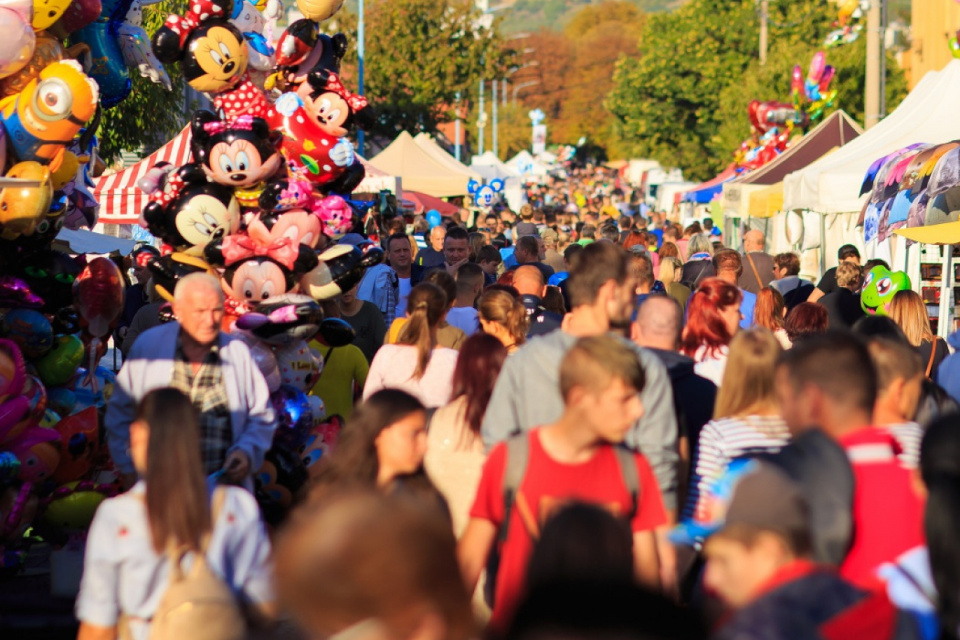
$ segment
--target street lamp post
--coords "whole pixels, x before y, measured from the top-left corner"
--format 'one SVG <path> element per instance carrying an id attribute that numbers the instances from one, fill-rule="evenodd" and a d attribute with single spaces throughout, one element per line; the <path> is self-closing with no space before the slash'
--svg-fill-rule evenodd
<path id="1" fill-rule="evenodd" d="M 498 82 L 494 79 L 491 84 L 492 86 L 492 116 L 493 120 L 492 135 L 492 149 L 494 156 L 498 155 L 498 112 L 497 89 Z"/>
<path id="2" fill-rule="evenodd" d="M 359 16 L 358 31 L 358 42 L 357 46 L 358 52 L 358 95 L 364 95 L 364 75 L 365 53 L 365 32 L 364 9 L 364 0 L 359 0 L 358 11 Z M 364 154 L 364 131 L 358 127 L 358 152 L 362 157 Z"/>
<path id="3" fill-rule="evenodd" d="M 461 158 L 461 104 L 460 106 L 461 95 L 459 91 L 456 94 L 456 109 L 455 132 L 455 157 L 458 162 Z"/>
<path id="4" fill-rule="evenodd" d="M 482 155 L 484 151 L 484 129 L 486 122 L 486 117 L 484 101 L 484 80 L 481 78 L 479 88 L 479 99 L 478 130 L 478 155 Z"/>

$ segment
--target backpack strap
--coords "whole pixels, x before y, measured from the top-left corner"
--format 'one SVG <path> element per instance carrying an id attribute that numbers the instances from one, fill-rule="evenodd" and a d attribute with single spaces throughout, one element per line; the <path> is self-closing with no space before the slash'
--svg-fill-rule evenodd
<path id="1" fill-rule="evenodd" d="M 618 444 L 614 449 L 624 483 L 631 497 L 631 506 L 627 518 L 628 522 L 632 521 L 638 509 L 640 493 L 639 478 L 636 462 L 635 452 L 624 446 Z"/>
<path id="2" fill-rule="evenodd" d="M 529 456 L 529 433 L 524 432 L 511 437 L 506 442 L 506 455 L 505 468 L 502 483 L 502 492 L 505 506 L 504 519 L 499 531 L 498 538 L 499 543 L 503 544 L 507 538 L 509 530 L 510 516 L 519 488 L 524 478 Z"/>

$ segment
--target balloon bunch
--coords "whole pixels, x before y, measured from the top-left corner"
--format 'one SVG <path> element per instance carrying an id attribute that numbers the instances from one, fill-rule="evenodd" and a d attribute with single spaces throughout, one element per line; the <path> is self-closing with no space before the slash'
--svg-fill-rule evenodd
<path id="1" fill-rule="evenodd" d="M 870 0 L 839 0 L 838 5 L 838 19 L 832 24 L 836 28 L 827 34 L 824 43 L 825 47 L 835 47 L 855 42 L 864 28 L 863 20 L 869 8 Z"/>
<path id="2" fill-rule="evenodd" d="M 751 137 L 744 141 L 735 153 L 734 161 L 738 171 L 749 171 L 761 167 L 774 159 L 791 145 L 795 137 L 801 137 L 811 125 L 823 117 L 824 111 L 835 104 L 837 91 L 829 88 L 835 75 L 835 68 L 825 63 L 824 52 L 816 52 L 805 78 L 800 64 L 794 67 L 792 75 L 792 103 L 752 100 L 748 107 L 748 114 L 751 125 Z"/>
<path id="3" fill-rule="evenodd" d="M 836 100 L 837 90 L 829 88 L 836 72 L 834 67 L 826 64 L 826 56 L 821 50 L 815 54 L 812 60 L 807 74 L 804 79 L 802 68 L 798 64 L 794 67 L 792 77 L 792 91 L 794 107 L 798 113 L 803 114 L 804 127 L 822 118 L 825 110 L 833 106 Z"/>
<path id="4" fill-rule="evenodd" d="M 96 258 L 83 265 L 68 256 L 45 247 L 18 255 L 23 259 L 10 274 L 0 277 L 0 472 L 0 551 L 17 550 L 25 544 L 23 532 L 43 511 L 65 509 L 71 514 L 65 519 L 58 515 L 52 516 L 57 526 L 87 525 L 106 490 L 102 486 L 96 492 L 100 499 L 78 497 L 62 502 L 74 494 L 70 488 L 86 493 L 87 483 L 78 489 L 76 482 L 89 483 L 102 469 L 100 416 L 116 382 L 113 373 L 97 365 L 105 350 L 105 338 L 115 325 L 123 306 L 123 282 L 118 267 L 107 258 Z M 16 561 L 21 555 L 3 553 L 3 557 Z"/>
<path id="5" fill-rule="evenodd" d="M 0 49 L 0 172 L 15 181 L 0 191 L 0 240 L 10 249 L 10 242 L 24 237 L 23 244 L 35 248 L 50 243 L 64 223 L 73 228 L 95 225 L 98 207 L 92 197 L 84 198 L 86 167 L 96 161 L 96 114 L 101 93 L 98 85 L 73 58 L 89 48 L 82 44 L 66 49 L 62 44 L 64 25 L 73 28 L 79 18 L 78 11 L 64 11 L 73 5 L 67 0 L 51 0 L 33 9 L 33 3 L 13 0 L 0 4 L 0 31 L 4 36 Z"/>

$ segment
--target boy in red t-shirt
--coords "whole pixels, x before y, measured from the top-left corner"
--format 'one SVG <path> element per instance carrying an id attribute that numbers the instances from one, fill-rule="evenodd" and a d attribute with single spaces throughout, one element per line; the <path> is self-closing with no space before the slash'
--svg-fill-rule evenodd
<path id="1" fill-rule="evenodd" d="M 659 567 L 653 529 L 668 522 L 658 485 L 647 461 L 639 452 L 623 458 L 634 461 L 638 488 L 635 497 L 628 488 L 616 448 L 644 411 L 638 395 L 644 384 L 644 372 L 634 352 L 617 338 L 605 335 L 580 339 L 563 359 L 560 371 L 560 387 L 566 410 L 558 422 L 533 429 L 522 437 L 528 438 L 526 466 L 510 511 L 506 539 L 501 546 L 491 627 L 503 631 L 524 591 L 528 561 L 545 521 L 563 505 L 572 501 L 596 503 L 625 518 L 632 516 L 630 525 L 634 534 L 634 561 L 637 577 L 648 586 L 658 586 Z M 503 442 L 494 448 L 486 462 L 469 523 L 457 550 L 468 589 L 472 592 L 507 516 L 503 485 L 508 459 L 508 444 Z"/>

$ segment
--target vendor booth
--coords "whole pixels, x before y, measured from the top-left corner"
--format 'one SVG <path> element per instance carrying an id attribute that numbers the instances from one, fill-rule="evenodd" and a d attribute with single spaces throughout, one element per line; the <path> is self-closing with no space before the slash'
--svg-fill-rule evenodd
<path id="1" fill-rule="evenodd" d="M 400 177 L 405 188 L 425 193 L 438 198 L 458 196 L 467 194 L 467 184 L 471 178 L 470 174 L 457 170 L 441 158 L 436 157 L 418 144 L 410 134 L 404 131 L 378 155 L 370 159 L 369 163 L 375 168 L 388 174 Z"/>

